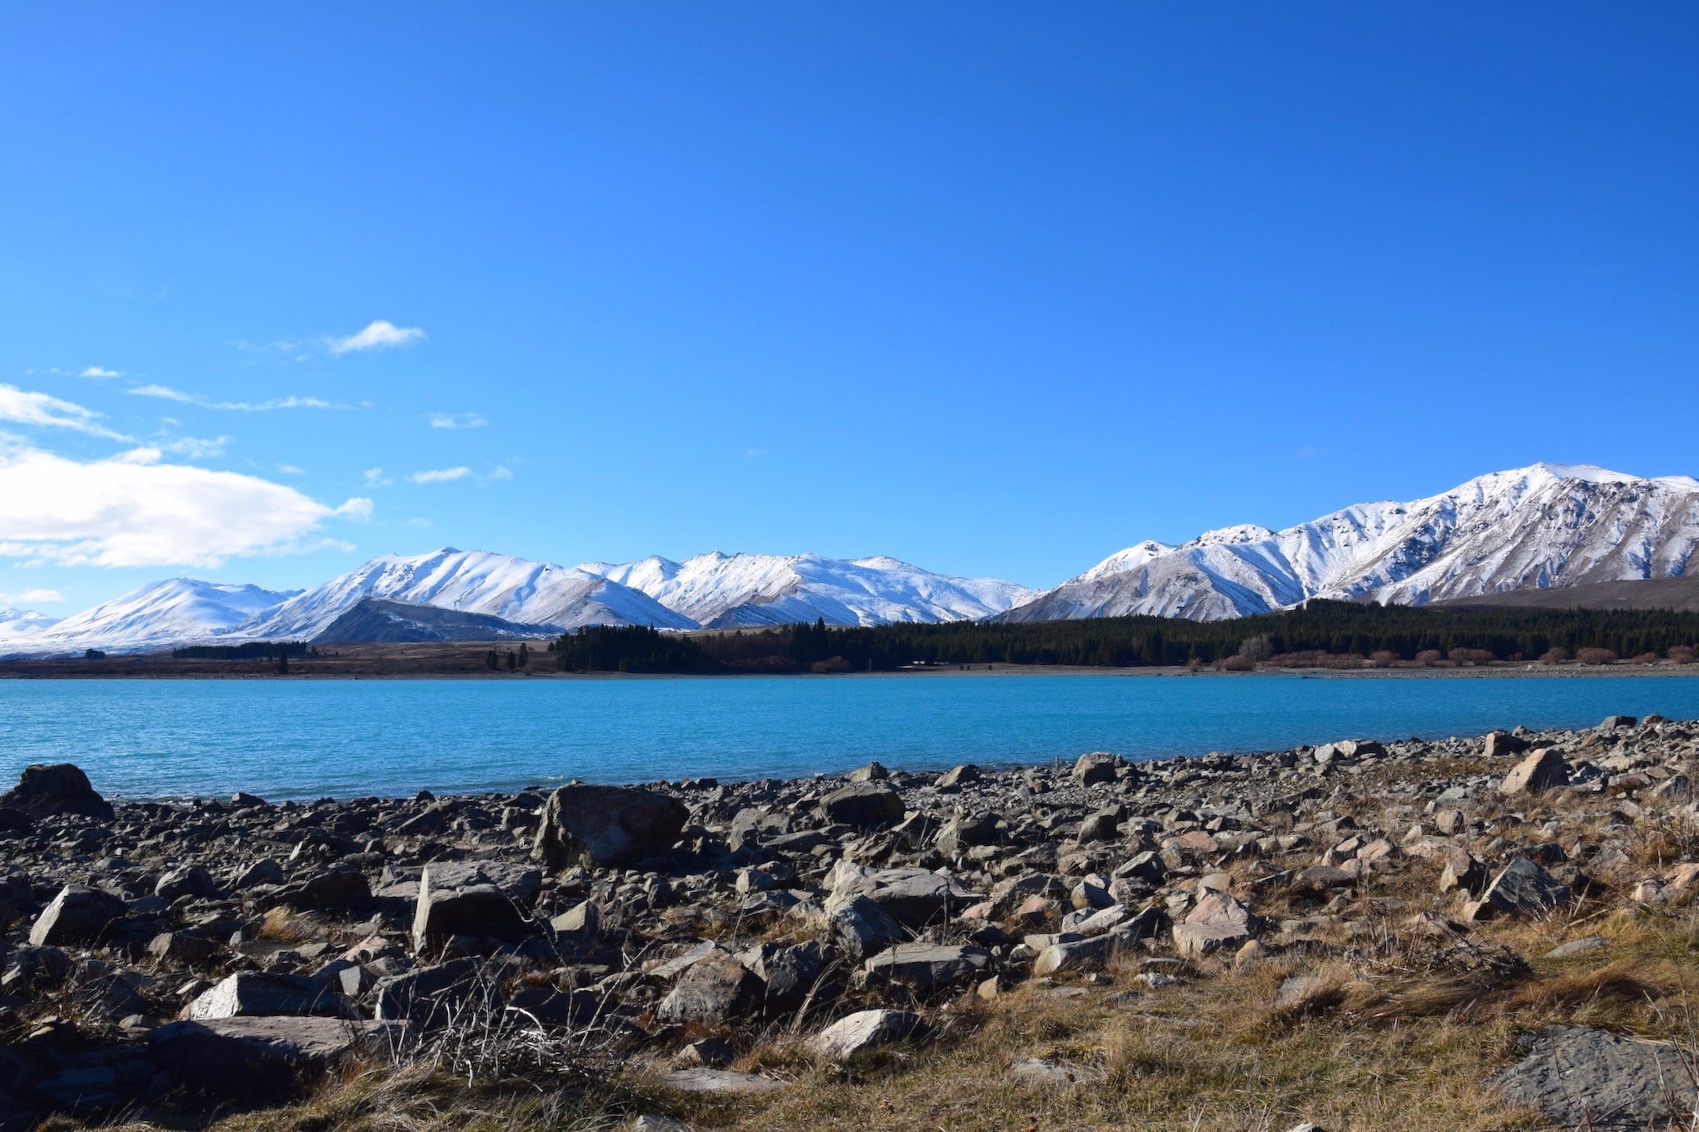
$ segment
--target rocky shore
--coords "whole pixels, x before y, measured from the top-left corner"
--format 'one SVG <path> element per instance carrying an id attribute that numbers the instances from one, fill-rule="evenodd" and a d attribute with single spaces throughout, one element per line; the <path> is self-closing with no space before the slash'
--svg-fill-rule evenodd
<path id="1" fill-rule="evenodd" d="M 1132 763 L 1088 753 L 1071 766 L 908 774 L 875 764 L 839 779 L 567 787 L 548 793 L 270 804 L 259 797 L 111 806 L 73 764 L 30 767 L 0 803 L 0 1130 L 90 1124 L 315 1128 L 395 1126 L 403 1093 L 433 1098 L 402 1126 L 599 1127 L 1032 1127 L 1345 1128 L 1404 1127 L 1688 1128 L 1697 1102 L 1687 977 L 1699 974 L 1691 898 L 1699 888 L 1699 724 L 1616 716 L 1585 732 L 1509 731 L 1441 742 L 1352 740 L 1273 753 Z M 1351 1073 L 1375 1062 L 1383 1071 L 1372 1093 Z"/>

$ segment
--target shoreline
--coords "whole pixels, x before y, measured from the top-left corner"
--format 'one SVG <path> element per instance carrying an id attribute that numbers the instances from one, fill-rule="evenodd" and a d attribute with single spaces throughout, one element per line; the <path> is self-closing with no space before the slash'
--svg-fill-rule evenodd
<path id="1" fill-rule="evenodd" d="M 697 779 L 643 785 L 275 804 L 259 797 L 109 804 L 74 766 L 34 769 L 0 803 L 0 844 L 25 884 L 0 878 L 0 947 L 8 952 L 4 1103 L 31 1123 L 57 1115 L 196 1128 L 335 1127 L 378 1132 L 382 1116 L 420 1091 L 436 1127 L 474 1121 L 522 1128 L 538 1096 L 617 1128 L 811 1129 L 844 1118 L 871 1132 L 950 1124 L 971 1111 L 990 1127 L 1022 1127 L 1037 1104 L 1054 1108 L 1046 1127 L 1195 1127 L 1200 1100 L 1217 1106 L 1209 1132 L 1252 1126 L 1238 1098 L 1333 1127 L 1383 1127 L 1387 1113 L 1434 1109 L 1435 1127 L 1570 1127 L 1570 1093 L 1524 1089 L 1557 1056 L 1583 1111 L 1597 1115 L 1598 1073 L 1657 1092 L 1661 1070 L 1599 1043 L 1655 1038 L 1690 1044 L 1683 1008 L 1699 865 L 1648 847 L 1694 801 L 1699 723 L 1613 716 L 1594 727 L 1427 740 L 1348 740 L 1249 754 L 1125 761 L 1091 753 L 1067 764 L 908 773 L 871 764 L 849 774 L 734 783 Z M 1535 1042 L 1555 1024 L 1591 1043 L 1549 1055 Z"/>

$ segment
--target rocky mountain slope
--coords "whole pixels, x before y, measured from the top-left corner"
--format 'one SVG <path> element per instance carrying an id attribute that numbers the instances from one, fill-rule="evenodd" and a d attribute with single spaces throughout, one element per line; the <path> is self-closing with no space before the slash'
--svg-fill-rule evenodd
<path id="1" fill-rule="evenodd" d="M 1211 531 L 1176 547 L 1148 540 L 1130 547 L 1001 618 L 1028 621 L 1145 614 L 1209 621 L 1267 612 L 1315 597 L 1411 604 L 1500 592 L 1685 575 L 1699 543 L 1699 482 L 1689 477 L 1640 478 L 1590 466 L 1538 465 L 1480 476 L 1444 493 L 1407 503 L 1385 502 L 1355 505 L 1279 532 L 1248 524 Z"/>

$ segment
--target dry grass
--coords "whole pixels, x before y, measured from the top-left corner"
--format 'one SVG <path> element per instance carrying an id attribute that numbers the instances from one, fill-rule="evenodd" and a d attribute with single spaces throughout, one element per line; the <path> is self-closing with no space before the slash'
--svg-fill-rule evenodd
<path id="1" fill-rule="evenodd" d="M 267 911 L 256 934 L 257 938 L 285 945 L 294 945 L 312 941 L 317 937 L 311 926 L 281 906 Z"/>

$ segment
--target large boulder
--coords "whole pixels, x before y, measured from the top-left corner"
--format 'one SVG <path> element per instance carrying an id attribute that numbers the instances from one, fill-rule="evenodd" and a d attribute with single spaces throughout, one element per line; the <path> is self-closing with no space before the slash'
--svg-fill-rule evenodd
<path id="1" fill-rule="evenodd" d="M 440 947 L 450 936 L 463 935 L 517 943 L 537 929 L 530 914 L 541 888 L 541 871 L 534 867 L 496 862 L 473 861 L 456 863 L 434 862 L 426 865 L 421 875 L 412 930 L 414 949 L 424 951 Z"/>
<path id="2" fill-rule="evenodd" d="M 902 925 L 883 908 L 868 897 L 852 893 L 829 896 L 823 908 L 824 924 L 827 936 L 853 960 L 859 961 L 907 937 Z"/>
<path id="3" fill-rule="evenodd" d="M 1235 950 L 1262 929 L 1262 922 L 1245 905 L 1225 892 L 1211 892 L 1202 899 L 1183 921 L 1174 925 L 1173 936 L 1180 955 L 1184 957 L 1203 957 L 1224 949 Z"/>
<path id="4" fill-rule="evenodd" d="M 915 929 L 948 922 L 954 914 L 984 898 L 954 878 L 916 868 L 885 869 L 867 869 L 845 862 L 838 865 L 831 877 L 832 897 L 840 899 L 863 895 L 904 926 Z"/>
<path id="5" fill-rule="evenodd" d="M 763 980 L 765 987 L 765 1013 L 772 1018 L 801 1007 L 815 990 L 827 968 L 828 950 L 820 941 L 808 941 L 797 945 L 786 946 L 771 942 L 758 944 L 739 956 L 743 964 Z"/>
<path id="6" fill-rule="evenodd" d="M 185 1013 L 187 1020 L 203 1021 L 252 1016 L 303 1015 L 343 1015 L 345 1011 L 342 1001 L 334 991 L 302 977 L 287 974 L 248 971 L 234 973 L 203 993 L 190 1003 Z"/>
<path id="7" fill-rule="evenodd" d="M 386 1024 L 317 1017 L 241 1017 L 206 1021 L 180 1021 L 154 1029 L 149 1039 L 151 1057 L 179 1086 L 243 1106 L 273 1103 L 290 1098 L 351 1053 L 383 1054 L 401 1035 Z"/>
<path id="8" fill-rule="evenodd" d="M 1116 781 L 1122 761 L 1118 756 L 1101 752 L 1095 752 L 1082 755 L 1077 759 L 1072 771 L 1072 776 L 1079 785 L 1086 786 Z"/>
<path id="9" fill-rule="evenodd" d="M 951 945 L 916 942 L 897 945 L 865 961 L 863 970 L 870 984 L 897 983 L 920 989 L 953 986 L 972 980 L 986 968 L 992 958 L 986 949 L 969 945 Z"/>
<path id="10" fill-rule="evenodd" d="M 860 829 L 877 829 L 894 825 L 903 820 L 906 808 L 900 794 L 890 787 L 863 784 L 844 787 L 825 796 L 818 805 L 821 815 L 831 822 L 847 825 Z"/>
<path id="11" fill-rule="evenodd" d="M 97 888 L 74 884 L 65 886 L 39 915 L 31 928 L 29 941 L 32 946 L 60 946 L 98 943 L 105 937 L 114 923 L 125 915 L 125 903 L 117 897 Z"/>
<path id="12" fill-rule="evenodd" d="M 1465 906 L 1465 919 L 1484 920 L 1503 914 L 1540 915 L 1566 903 L 1572 894 L 1570 889 L 1535 862 L 1525 857 L 1516 857 L 1490 882 L 1481 900 L 1468 902 Z"/>
<path id="13" fill-rule="evenodd" d="M 1612 1130 L 1688 1127 L 1699 1099 L 1692 1070 L 1692 1055 L 1668 1043 L 1627 1038 L 1588 1028 L 1560 1026 L 1523 1038 L 1524 1057 L 1490 1079 L 1508 1101 L 1540 1110 L 1555 1127 Z"/>
<path id="14" fill-rule="evenodd" d="M 1506 794 L 1533 793 L 1567 785 L 1569 781 L 1568 767 L 1561 752 L 1555 748 L 1543 748 L 1533 752 L 1510 771 L 1500 785 L 1500 792 Z"/>
<path id="15" fill-rule="evenodd" d="M 115 818 L 114 808 L 93 789 L 86 774 L 74 764 L 31 764 L 24 769 L 16 786 L 0 797 L 0 806 L 18 809 L 35 818 L 56 814 L 76 814 L 110 822 Z"/>
<path id="16" fill-rule="evenodd" d="M 503 1001 L 492 980 L 482 972 L 474 960 L 463 958 L 439 965 L 420 968 L 380 979 L 371 992 L 375 1018 L 382 1021 L 406 1022 L 416 1031 L 427 1031 L 458 1023 L 469 1025 L 486 1025 L 503 1010 Z"/>
<path id="17" fill-rule="evenodd" d="M 648 790 L 620 787 L 572 785 L 555 790 L 548 798 L 534 842 L 533 857 L 550 865 L 566 865 L 585 855 L 597 865 L 618 865 L 670 851 L 689 816 L 689 810 L 675 798 Z"/>
<path id="18" fill-rule="evenodd" d="M 765 988 L 761 980 L 731 953 L 715 948 L 688 968 L 659 1005 L 658 1016 L 665 1021 L 716 1025 L 760 1013 L 765 999 Z"/>

